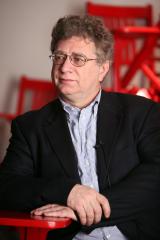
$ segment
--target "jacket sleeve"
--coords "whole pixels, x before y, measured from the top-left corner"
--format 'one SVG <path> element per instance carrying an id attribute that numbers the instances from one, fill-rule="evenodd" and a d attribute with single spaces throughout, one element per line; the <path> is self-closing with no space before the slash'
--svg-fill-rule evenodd
<path id="1" fill-rule="evenodd" d="M 110 222 L 116 223 L 125 221 L 125 219 L 129 219 L 136 220 L 140 214 L 149 212 L 153 210 L 158 212 L 158 209 L 160 209 L 160 108 L 158 104 L 152 104 L 152 106 L 148 112 L 143 122 L 143 124 L 136 138 L 136 147 L 140 162 L 138 166 L 131 170 L 126 177 L 108 189 L 104 190 L 103 194 L 108 198 L 111 206 L 111 213 Z"/>

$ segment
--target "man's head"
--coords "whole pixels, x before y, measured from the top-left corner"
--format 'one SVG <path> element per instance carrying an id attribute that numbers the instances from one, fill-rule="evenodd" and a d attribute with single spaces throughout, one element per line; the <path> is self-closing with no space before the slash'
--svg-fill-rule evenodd
<path id="1" fill-rule="evenodd" d="M 51 50 L 52 54 L 54 52 L 59 41 L 71 38 L 73 36 L 81 37 L 85 39 L 90 39 L 95 44 L 96 48 L 96 53 L 98 61 L 98 62 L 102 63 L 106 61 L 107 60 L 112 60 L 113 50 L 113 39 L 112 34 L 108 31 L 104 25 L 102 20 L 100 18 L 92 16 L 84 15 L 86 16 L 78 16 L 70 15 L 72 16 L 67 16 L 59 19 L 52 32 Z"/>
<path id="2" fill-rule="evenodd" d="M 73 105 L 82 108 L 88 105 L 95 97 L 99 91 L 101 87 L 101 83 L 109 70 L 109 66 L 112 55 L 113 41 L 112 36 L 108 30 L 107 31 L 100 19 L 92 16 L 86 16 L 82 17 L 78 16 L 69 16 L 60 19 L 57 23 L 52 32 L 51 51 L 52 53 L 51 58 L 53 61 L 52 74 L 52 78 L 60 94 L 64 101 L 68 102 Z"/>

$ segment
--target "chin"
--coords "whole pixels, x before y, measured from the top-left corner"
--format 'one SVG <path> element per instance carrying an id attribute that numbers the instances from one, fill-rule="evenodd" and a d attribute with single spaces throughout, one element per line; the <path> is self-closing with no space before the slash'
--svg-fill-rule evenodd
<path id="1" fill-rule="evenodd" d="M 72 88 L 70 87 L 59 87 L 59 90 L 62 95 L 69 95 L 76 94 L 77 91 L 74 90 L 72 86 Z"/>

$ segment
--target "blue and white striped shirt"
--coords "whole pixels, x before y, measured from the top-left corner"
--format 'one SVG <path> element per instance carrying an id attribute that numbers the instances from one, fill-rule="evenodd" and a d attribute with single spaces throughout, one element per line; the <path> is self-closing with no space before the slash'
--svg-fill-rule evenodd
<path id="1" fill-rule="evenodd" d="M 98 178 L 96 170 L 97 169 L 96 164 L 96 153 L 95 148 L 96 142 L 97 120 L 97 115 L 98 107 L 101 95 L 101 90 L 96 98 L 86 107 L 82 109 L 77 108 L 72 106 L 65 102 L 60 99 L 67 116 L 67 120 L 73 144 L 76 152 L 78 163 L 78 170 L 82 184 L 89 186 L 93 188 L 99 192 Z M 80 232 L 72 239 L 74 240 L 91 240 L 96 239 L 103 240 L 107 239 L 112 240 L 127 240 L 126 238 L 119 230 L 116 226 L 111 226 L 113 227 L 108 227 L 98 228 L 94 230 L 88 235 L 84 233 Z"/>

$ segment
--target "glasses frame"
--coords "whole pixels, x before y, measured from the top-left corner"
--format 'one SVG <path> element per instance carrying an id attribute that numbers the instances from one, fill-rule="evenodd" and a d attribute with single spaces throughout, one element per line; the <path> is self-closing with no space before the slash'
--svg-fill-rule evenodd
<path id="1" fill-rule="evenodd" d="M 73 60 L 74 54 L 68 55 L 69 54 L 59 53 L 54 53 L 50 55 L 49 56 L 49 57 L 53 62 L 55 65 L 63 65 L 67 59 L 68 58 L 69 58 L 70 62 L 73 66 L 80 67 L 84 66 L 88 61 L 97 60 L 97 58 L 87 58 L 87 57 L 83 55 L 78 55 L 84 58 L 84 61 L 82 65 L 77 65 L 73 63 Z M 65 56 L 65 58 L 63 62 L 64 63 L 58 63 L 54 62 L 54 58 L 56 55 L 60 55 Z"/>

